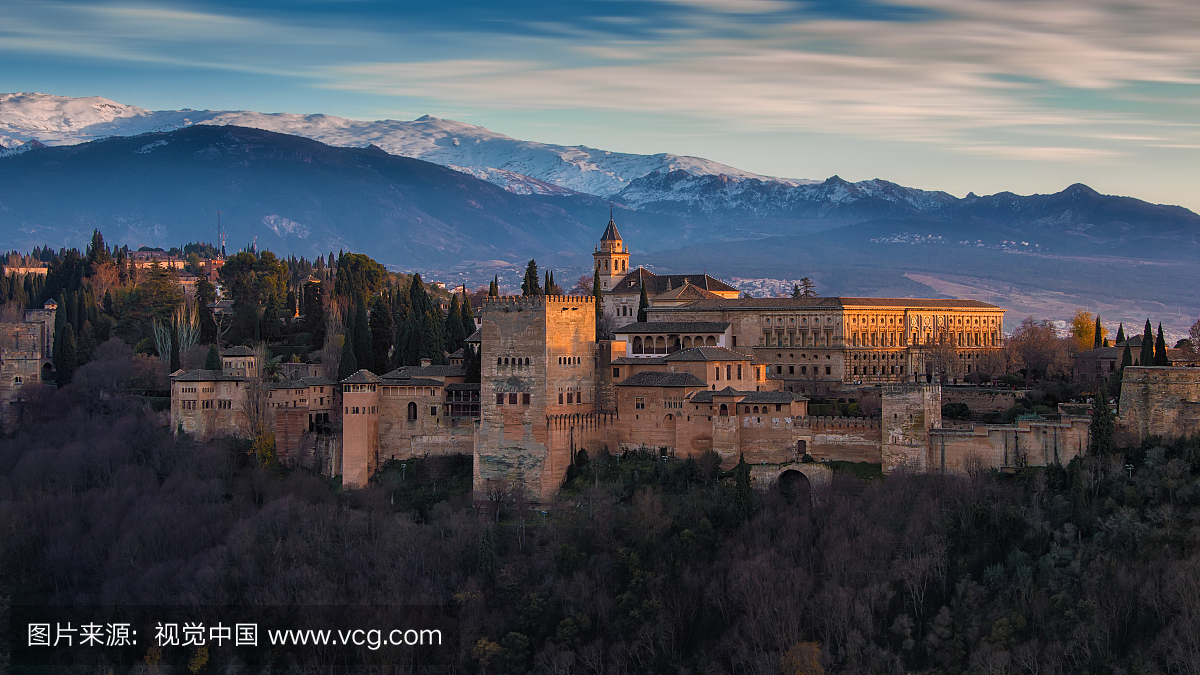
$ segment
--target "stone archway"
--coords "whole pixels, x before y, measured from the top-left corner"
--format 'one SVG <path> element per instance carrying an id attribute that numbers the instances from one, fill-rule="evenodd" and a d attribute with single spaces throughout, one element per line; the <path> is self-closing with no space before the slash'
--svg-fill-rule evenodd
<path id="1" fill-rule="evenodd" d="M 776 484 L 780 492 L 788 503 L 797 504 L 808 504 L 811 500 L 811 484 L 807 476 L 795 469 L 787 469 L 780 474 Z"/>

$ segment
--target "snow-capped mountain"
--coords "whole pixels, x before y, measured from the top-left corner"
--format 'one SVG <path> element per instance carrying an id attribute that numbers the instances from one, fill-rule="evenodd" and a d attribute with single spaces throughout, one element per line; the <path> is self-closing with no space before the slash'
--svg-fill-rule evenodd
<path id="1" fill-rule="evenodd" d="M 321 114 L 301 115 L 296 114 L 195 110 L 154 111 L 117 103 L 100 97 L 74 98 L 35 93 L 0 94 L 0 146 L 10 148 L 35 139 L 49 146 L 73 144 L 114 136 L 128 136 L 157 131 L 168 131 L 199 124 L 243 126 L 308 138 L 333 146 L 362 148 L 374 145 L 392 154 L 420 159 L 459 170 L 521 194 L 561 194 L 565 190 L 605 197 L 615 195 L 635 180 L 651 173 L 681 172 L 691 176 L 725 176 L 732 182 L 751 180 L 786 187 L 813 182 L 758 175 L 701 158 L 662 153 L 651 155 L 612 152 L 583 146 L 564 146 L 520 140 L 473 125 L 426 115 L 412 121 L 362 121 Z"/>

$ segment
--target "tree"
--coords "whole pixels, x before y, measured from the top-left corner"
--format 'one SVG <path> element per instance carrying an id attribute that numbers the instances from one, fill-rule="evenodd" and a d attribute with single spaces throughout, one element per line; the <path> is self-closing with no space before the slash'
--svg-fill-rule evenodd
<path id="1" fill-rule="evenodd" d="M 1099 456 L 1109 455 L 1115 448 L 1115 425 L 1114 418 L 1108 401 L 1107 388 L 1101 383 L 1093 402 L 1092 417 L 1089 430 L 1089 453 Z"/>
<path id="2" fill-rule="evenodd" d="M 1124 332 L 1123 327 L 1123 323 L 1120 322 L 1118 332 L 1115 339 L 1116 343 L 1119 344 L 1127 339 Z M 1200 320 L 1196 323 L 1200 324 Z"/>
<path id="3" fill-rule="evenodd" d="M 363 298 L 359 297 L 356 304 L 353 324 L 347 329 L 347 336 L 352 338 L 355 361 L 359 369 L 364 369 L 374 372 L 375 368 L 374 359 L 374 350 L 372 338 L 372 333 L 366 308 Z"/>
<path id="4" fill-rule="evenodd" d="M 733 504 L 734 515 L 740 521 L 748 520 L 751 515 L 753 506 L 752 499 L 752 491 L 749 465 L 745 461 L 743 453 L 733 471 L 735 482 Z"/>
<path id="5" fill-rule="evenodd" d="M 474 310 L 471 304 L 470 296 L 466 292 L 465 287 L 460 307 L 460 313 L 461 321 L 465 338 L 471 336 L 477 330 L 474 319 Z"/>
<path id="6" fill-rule="evenodd" d="M 794 284 L 791 293 L 791 298 L 798 298 L 802 297 L 802 290 L 798 284 Z"/>
<path id="7" fill-rule="evenodd" d="M 805 277 L 800 280 L 800 297 L 807 298 L 812 298 L 817 297 L 816 286 L 814 281 L 807 277 Z"/>
<path id="8" fill-rule="evenodd" d="M 337 379 L 341 381 L 352 375 L 359 370 L 352 344 L 352 340 L 350 336 L 344 336 L 343 341 L 343 346 L 339 362 L 337 374 Z"/>
<path id="9" fill-rule="evenodd" d="M 302 287 L 302 296 L 301 309 L 302 319 L 301 326 L 303 331 L 312 335 L 312 347 L 319 350 L 324 344 L 326 329 L 325 309 L 323 283 L 315 282 L 306 282 Z"/>
<path id="10" fill-rule="evenodd" d="M 1154 336 L 1150 321 L 1147 319 L 1142 337 L 1140 357 L 1137 365 L 1142 366 L 1150 366 L 1154 365 Z"/>
<path id="11" fill-rule="evenodd" d="M 1038 321 L 1028 316 L 1014 332 L 1007 344 L 1017 353 L 1026 370 L 1026 383 L 1030 385 L 1037 374 L 1044 378 L 1054 372 L 1062 372 L 1067 366 L 1067 357 L 1062 340 L 1058 338 L 1054 324 L 1048 320 Z"/>
<path id="12" fill-rule="evenodd" d="M 648 296 L 645 284 L 643 279 L 641 286 L 638 311 L 636 317 L 638 322 L 647 322 L 647 309 L 649 306 Z"/>
<path id="13" fill-rule="evenodd" d="M 378 375 L 387 370 L 394 343 L 395 331 L 394 319 L 391 310 L 391 303 L 388 290 L 376 298 L 370 313 L 369 323 L 372 346 L 372 360 Z"/>
<path id="14" fill-rule="evenodd" d="M 387 277 L 386 269 L 367 255 L 350 253 L 344 255 L 338 260 L 334 286 L 334 294 L 348 299 L 351 304 L 361 299 L 364 303 L 381 290 Z"/>
<path id="15" fill-rule="evenodd" d="M 477 343 L 464 343 L 464 355 L 463 359 L 464 375 L 465 382 L 470 383 L 479 383 L 481 380 L 481 351 Z"/>
<path id="16" fill-rule="evenodd" d="M 61 345 L 54 353 L 54 364 L 57 375 L 56 380 L 59 387 L 68 384 L 71 380 L 77 365 L 77 351 L 75 333 L 73 328 L 69 323 L 65 323 L 62 330 Z"/>
<path id="17" fill-rule="evenodd" d="M 1099 312 L 1096 317 L 1094 332 L 1093 349 L 1098 349 L 1104 346 L 1106 334 L 1106 332 L 1101 323 Z"/>
<path id="18" fill-rule="evenodd" d="M 488 294 L 491 297 L 499 297 L 498 280 L 498 275 L 490 282 Z"/>
<path id="19" fill-rule="evenodd" d="M 522 283 L 522 296 L 537 296 L 543 294 L 539 285 L 538 274 L 538 268 L 535 260 L 531 259 L 528 263 L 524 279 Z"/>
<path id="20" fill-rule="evenodd" d="M 446 350 L 452 353 L 463 347 L 463 340 L 469 335 L 464 335 L 464 327 L 462 322 L 461 309 L 457 292 L 452 297 L 450 309 L 445 319 L 444 333 L 446 337 Z"/>
<path id="21" fill-rule="evenodd" d="M 1129 345 L 1125 345 L 1125 346 L 1122 358 L 1121 367 L 1122 371 L 1125 367 L 1133 365 L 1133 361 L 1131 349 Z"/>
<path id="22" fill-rule="evenodd" d="M 1094 318 L 1087 310 L 1078 310 L 1070 322 L 1069 329 L 1075 353 L 1092 349 L 1098 339 L 1095 327 L 1100 323 L 1098 316 Z"/>
<path id="23" fill-rule="evenodd" d="M 1158 326 L 1157 335 L 1155 342 L 1154 361 L 1154 366 L 1170 366 L 1170 360 L 1167 354 L 1165 341 L 1161 321 Z"/>
<path id="24" fill-rule="evenodd" d="M 206 359 L 204 368 L 207 370 L 214 370 L 218 371 L 223 370 L 221 356 L 215 344 L 210 344 Z"/>

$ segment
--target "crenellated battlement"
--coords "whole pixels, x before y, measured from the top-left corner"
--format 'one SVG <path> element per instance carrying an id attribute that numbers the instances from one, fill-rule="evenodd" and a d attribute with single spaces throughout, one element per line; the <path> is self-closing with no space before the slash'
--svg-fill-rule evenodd
<path id="1" fill-rule="evenodd" d="M 547 295 L 527 296 L 515 295 L 513 296 L 489 296 L 485 299 L 483 307 L 503 310 L 507 308 L 541 308 L 558 305 L 587 303 L 588 304 L 594 303 L 594 298 L 589 295 Z"/>
<path id="2" fill-rule="evenodd" d="M 873 418 L 866 418 L 819 416 L 794 417 L 794 424 L 807 426 L 811 428 L 853 428 L 876 429 L 881 428 L 881 420 Z"/>

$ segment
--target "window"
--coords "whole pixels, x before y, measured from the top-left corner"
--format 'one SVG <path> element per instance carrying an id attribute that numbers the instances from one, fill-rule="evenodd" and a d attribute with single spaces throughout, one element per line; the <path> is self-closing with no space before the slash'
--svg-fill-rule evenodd
<path id="1" fill-rule="evenodd" d="M 645 397 L 635 397 L 635 409 L 642 410 L 640 409 L 645 409 Z"/>
<path id="2" fill-rule="evenodd" d="M 407 419 L 410 421 L 415 421 L 417 418 L 417 404 L 414 402 L 409 402 L 407 408 Z"/>
<path id="3" fill-rule="evenodd" d="M 731 381 L 732 377 L 732 365 L 727 363 L 726 368 L 726 379 Z"/>
<path id="4" fill-rule="evenodd" d="M 719 381 L 720 379 L 720 367 L 716 365 L 715 370 L 715 379 Z"/>
<path id="5" fill-rule="evenodd" d="M 827 375 L 831 375 L 831 366 L 826 366 L 825 369 L 825 374 Z"/>
<path id="6" fill-rule="evenodd" d="M 212 407 L 212 400 L 203 400 L 202 403 L 201 408 L 204 409 L 211 409 Z"/>
<path id="7" fill-rule="evenodd" d="M 564 395 L 561 391 L 558 395 L 558 402 L 561 406 L 564 402 Z"/>
<path id="8" fill-rule="evenodd" d="M 522 405 L 529 405 L 531 401 L 531 394 L 527 393 L 522 393 Z"/>
<path id="9" fill-rule="evenodd" d="M 737 367 L 737 379 L 741 380 L 743 377 L 742 364 L 738 364 Z"/>
<path id="10" fill-rule="evenodd" d="M 573 399 L 573 393 L 567 393 L 566 396 L 566 400 L 567 404 L 573 404 L 574 400 Z"/>
<path id="11" fill-rule="evenodd" d="M 789 365 L 788 368 L 788 373 L 790 374 L 794 374 L 795 372 L 795 366 Z"/>
<path id="12" fill-rule="evenodd" d="M 505 398 L 504 393 L 497 393 L 496 398 L 496 404 L 498 405 L 502 405 L 504 404 L 504 400 Z"/>
<path id="13" fill-rule="evenodd" d="M 776 412 L 780 412 L 781 410 L 781 404 L 776 404 L 775 409 L 776 407 Z"/>
<path id="14" fill-rule="evenodd" d="M 517 393 L 514 392 L 509 394 L 508 401 L 510 405 L 517 405 Z"/>
<path id="15" fill-rule="evenodd" d="M 438 406 L 434 405 L 430 407 L 430 416 L 437 416 Z"/>
<path id="16" fill-rule="evenodd" d="M 616 367 L 615 366 L 612 370 L 613 377 L 615 378 L 619 378 L 620 376 L 620 368 Z"/>

